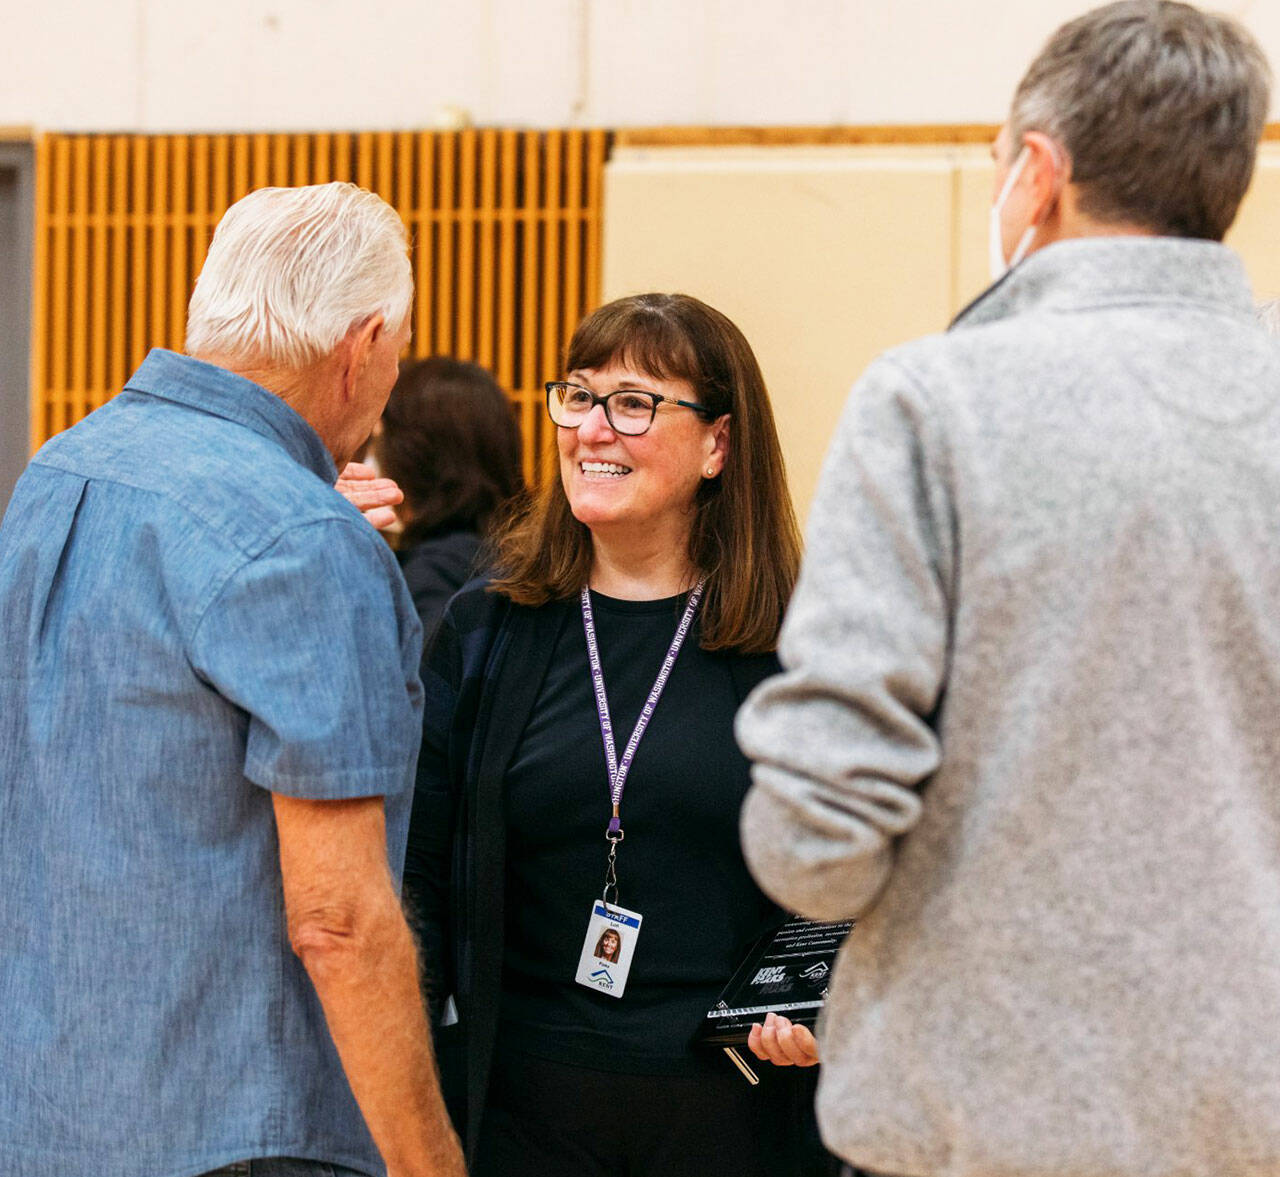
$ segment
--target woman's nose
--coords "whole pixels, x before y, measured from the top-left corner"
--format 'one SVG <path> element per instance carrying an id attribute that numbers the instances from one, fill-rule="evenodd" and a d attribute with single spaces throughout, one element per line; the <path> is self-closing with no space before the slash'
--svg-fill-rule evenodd
<path id="1" fill-rule="evenodd" d="M 595 404 L 579 426 L 579 436 L 586 440 L 593 440 L 611 438 L 614 432 L 608 421 L 603 404 Z"/>

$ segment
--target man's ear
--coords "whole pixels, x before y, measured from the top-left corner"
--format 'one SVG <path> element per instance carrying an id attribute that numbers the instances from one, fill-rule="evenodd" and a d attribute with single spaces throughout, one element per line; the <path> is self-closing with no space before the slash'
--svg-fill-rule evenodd
<path id="1" fill-rule="evenodd" d="M 1070 157 L 1052 138 L 1039 131 L 1027 131 L 1023 137 L 1023 146 L 1030 154 L 1018 187 L 1026 186 L 1029 190 L 1027 207 L 1031 214 L 1030 223 L 1040 225 L 1050 216 L 1070 178 Z"/>
<path id="2" fill-rule="evenodd" d="M 341 364 L 341 388 L 344 402 L 350 401 L 354 396 L 357 384 L 374 346 L 381 338 L 385 330 L 385 317 L 381 314 L 377 314 L 352 327 L 339 345 L 338 352 Z"/>

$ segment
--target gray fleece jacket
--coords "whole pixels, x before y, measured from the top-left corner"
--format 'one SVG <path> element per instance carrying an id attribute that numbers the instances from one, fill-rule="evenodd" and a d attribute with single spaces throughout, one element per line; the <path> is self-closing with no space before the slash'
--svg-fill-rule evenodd
<path id="1" fill-rule="evenodd" d="M 1280 350 L 1253 322 L 1250 292 L 1239 258 L 1217 243 L 1114 237 L 1054 244 L 1035 254 L 959 318 L 950 332 L 888 352 L 855 385 L 827 459 L 811 517 L 804 570 L 781 636 L 782 675 L 761 685 L 739 716 L 738 739 L 756 767 L 741 821 L 747 859 L 762 887 L 781 903 L 813 918 L 862 917 L 841 954 L 821 1028 L 820 1124 L 831 1148 L 866 1169 L 915 1177 L 1256 1177 L 1280 1175 Z"/>

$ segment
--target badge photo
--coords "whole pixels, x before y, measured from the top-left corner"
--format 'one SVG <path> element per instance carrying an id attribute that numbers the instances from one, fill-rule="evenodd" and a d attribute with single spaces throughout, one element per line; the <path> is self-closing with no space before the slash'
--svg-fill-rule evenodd
<path id="1" fill-rule="evenodd" d="M 575 979 L 578 983 L 616 998 L 623 995 L 642 919 L 639 914 L 598 900 L 593 903 Z"/>

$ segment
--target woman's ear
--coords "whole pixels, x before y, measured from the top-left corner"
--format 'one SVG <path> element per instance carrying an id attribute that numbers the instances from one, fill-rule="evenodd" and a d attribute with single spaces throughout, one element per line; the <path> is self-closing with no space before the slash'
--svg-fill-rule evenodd
<path id="1" fill-rule="evenodd" d="M 710 433 L 711 443 L 702 472 L 707 479 L 715 478 L 722 472 L 729 453 L 730 435 L 730 416 L 726 414 L 719 418 L 712 424 Z"/>

